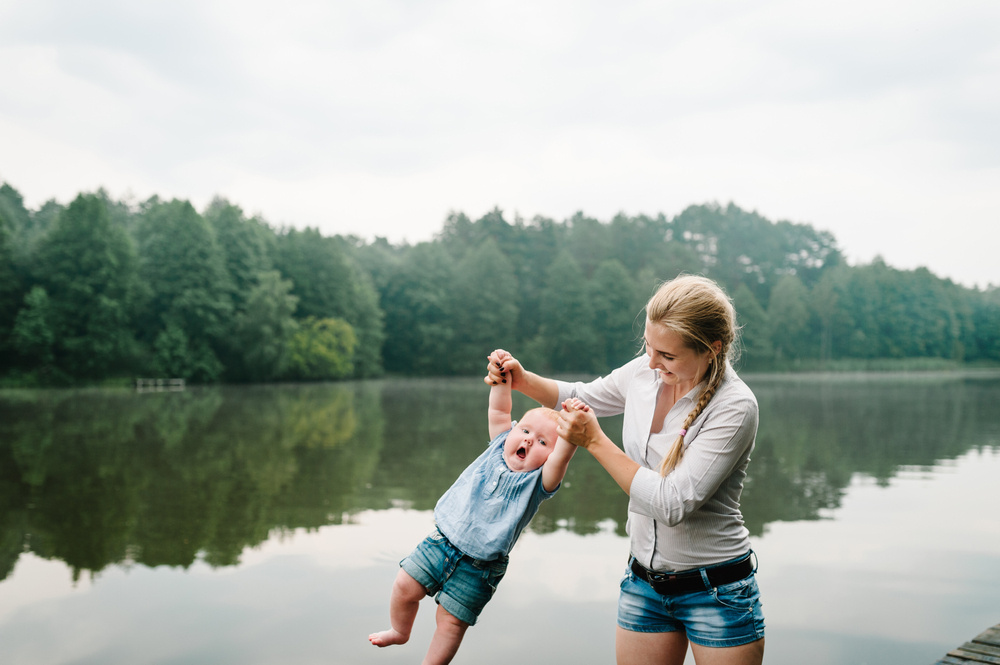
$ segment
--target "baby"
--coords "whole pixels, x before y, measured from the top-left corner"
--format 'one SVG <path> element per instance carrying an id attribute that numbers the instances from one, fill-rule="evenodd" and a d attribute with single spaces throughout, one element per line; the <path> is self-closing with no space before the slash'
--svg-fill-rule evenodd
<path id="1" fill-rule="evenodd" d="M 545 408 L 529 409 L 516 424 L 511 419 L 511 384 L 503 383 L 491 386 L 488 415 L 490 442 L 487 448 L 462 474 L 439 500 L 434 510 L 436 529 L 401 562 L 390 600 L 390 629 L 369 635 L 369 642 L 379 647 L 407 643 L 421 599 L 432 594 L 437 602 L 436 629 L 424 661 L 424 665 L 449 663 L 457 652 L 468 626 L 473 625 L 507 570 L 508 553 L 543 501 L 556 493 L 576 448 L 557 436 L 557 411 Z M 564 410 L 588 410 L 587 406 L 575 399 L 563 403 Z M 501 362 L 510 355 L 499 349 L 493 353 Z"/>

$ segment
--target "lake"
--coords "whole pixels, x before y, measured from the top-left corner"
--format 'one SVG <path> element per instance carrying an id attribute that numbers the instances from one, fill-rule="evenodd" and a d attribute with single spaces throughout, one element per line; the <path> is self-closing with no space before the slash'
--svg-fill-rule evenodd
<path id="1" fill-rule="evenodd" d="M 179 663 L 390 665 L 420 662 L 433 630 L 433 602 L 425 599 L 410 644 L 379 650 L 367 643 L 368 633 L 388 627 L 388 598 L 399 560 L 433 527 L 432 510 L 438 497 L 485 445 L 487 388 L 479 379 L 387 380 L 315 385 L 191 388 L 177 392 L 137 392 L 120 389 L 0 391 L 0 648 L 4 665 Z M 1000 372 L 924 374 L 745 375 L 761 406 L 761 424 L 742 500 L 756 555 L 767 626 L 766 664 L 929 664 L 1000 619 L 1000 522 L 997 485 L 1000 463 Z M 506 579 L 459 651 L 458 663 L 613 663 L 617 587 L 629 552 L 623 524 L 628 499 L 585 452 L 575 457 L 561 492 L 544 505 L 515 548 Z M 605 419 L 608 433 L 620 435 L 620 419 Z M 516 395 L 516 414 L 530 405 Z"/>

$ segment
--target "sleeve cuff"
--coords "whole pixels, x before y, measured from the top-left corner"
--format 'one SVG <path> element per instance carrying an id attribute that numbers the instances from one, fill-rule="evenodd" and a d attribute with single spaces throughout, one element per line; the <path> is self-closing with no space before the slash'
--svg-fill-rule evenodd
<path id="1" fill-rule="evenodd" d="M 646 467 L 640 467 L 633 478 L 630 488 L 630 509 L 641 514 L 650 515 L 652 506 L 658 493 L 661 480 L 660 474 Z"/>

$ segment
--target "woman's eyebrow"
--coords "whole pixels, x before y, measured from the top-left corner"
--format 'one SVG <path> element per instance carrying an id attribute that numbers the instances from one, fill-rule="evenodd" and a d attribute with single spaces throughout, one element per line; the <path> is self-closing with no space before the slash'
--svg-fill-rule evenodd
<path id="1" fill-rule="evenodd" d="M 651 345 L 648 341 L 649 340 L 645 340 L 645 344 L 650 347 L 653 351 L 662 355 L 670 356 L 674 355 L 672 353 L 658 349 L 657 349 Z"/>

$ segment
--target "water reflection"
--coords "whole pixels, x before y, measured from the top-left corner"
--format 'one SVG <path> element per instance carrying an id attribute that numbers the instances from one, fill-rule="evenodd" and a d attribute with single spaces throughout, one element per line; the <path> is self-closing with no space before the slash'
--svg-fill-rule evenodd
<path id="1" fill-rule="evenodd" d="M 264 543 L 275 530 L 310 529 L 347 522 L 360 511 L 403 507 L 427 511 L 486 442 L 486 387 L 477 379 L 385 381 L 330 385 L 195 389 L 183 392 L 138 394 L 121 390 L 0 392 L 0 579 L 6 578 L 24 553 L 63 561 L 78 575 L 117 564 L 187 568 L 199 560 L 212 567 L 233 566 L 247 549 Z M 924 376 L 748 377 L 761 405 L 761 426 L 744 497 L 744 511 L 751 534 L 762 535 L 773 522 L 816 519 L 838 505 L 853 476 L 860 471 L 884 485 L 903 467 L 920 467 L 960 456 L 971 448 L 1000 445 L 1000 425 L 992 410 L 1000 393 L 997 375 L 948 375 Z M 530 528 L 539 534 L 564 529 L 583 535 L 611 528 L 622 536 L 627 498 L 588 455 L 580 455 L 572 464 L 563 490 L 542 509 Z M 620 432 L 620 422 L 610 422 L 606 431 Z M 530 406 L 521 398 L 514 410 Z"/>
<path id="2" fill-rule="evenodd" d="M 370 476 L 380 455 L 382 422 L 378 391 L 368 385 L 335 388 L 303 387 L 197 390 L 180 393 L 137 394 L 121 391 L 4 393 L 0 406 L 0 573 L 6 578 L 23 551 L 64 561 L 76 571 L 98 571 L 115 562 L 188 567 L 199 558 L 214 566 L 234 565 L 245 548 L 263 542 L 272 530 L 338 523 L 354 506 L 349 503 Z"/>
<path id="3" fill-rule="evenodd" d="M 754 377 L 747 379 L 760 402 L 761 422 L 742 507 L 752 535 L 760 535 L 769 522 L 817 519 L 823 510 L 837 507 L 854 474 L 864 473 L 883 486 L 903 467 L 929 467 L 941 460 L 954 459 L 971 449 L 1000 445 L 1000 422 L 994 406 L 1000 394 L 1000 378 L 994 373 L 932 373 L 916 375 L 846 375 Z"/>

